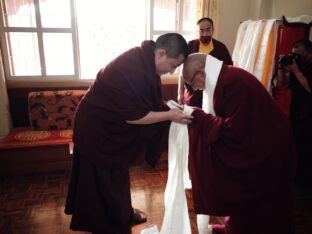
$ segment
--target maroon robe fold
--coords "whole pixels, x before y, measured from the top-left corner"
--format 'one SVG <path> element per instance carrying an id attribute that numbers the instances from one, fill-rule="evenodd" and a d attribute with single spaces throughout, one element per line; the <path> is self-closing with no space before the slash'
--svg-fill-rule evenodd
<path id="1" fill-rule="evenodd" d="M 292 207 L 293 183 L 296 167 L 296 156 L 293 136 L 289 122 L 260 82 L 248 72 L 232 66 L 223 65 L 216 86 L 213 98 L 214 109 L 216 116 L 204 112 L 197 108 L 193 113 L 194 118 L 193 123 L 189 126 L 190 136 L 190 173 L 192 180 L 192 187 L 195 209 L 196 213 L 221 216 L 245 217 L 245 222 L 253 220 L 257 217 L 263 216 L 263 227 L 257 227 L 253 226 L 251 230 L 266 228 L 273 226 L 277 231 L 285 221 L 286 230 L 292 227 Z M 278 216 L 268 222 L 265 211 Z M 265 233 L 273 233 L 265 229 Z M 285 232 L 272 232 L 276 234 Z M 248 232 L 252 233 L 262 233 L 260 232 Z"/>
<path id="2" fill-rule="evenodd" d="M 224 62 L 224 64 L 231 65 L 233 64 L 233 62 L 230 54 L 226 46 L 221 42 L 215 39 L 212 39 L 214 49 L 208 54 Z M 184 96 L 185 104 L 192 106 L 195 106 L 201 108 L 202 106 L 202 91 L 199 90 L 195 91 L 192 88 L 192 87 L 185 83 L 184 85 L 185 89 Z M 194 53 L 199 52 L 199 47 L 200 43 L 199 39 L 195 39 L 197 40 L 193 40 L 189 41 L 188 45 L 190 53 Z"/>
<path id="3" fill-rule="evenodd" d="M 162 101 L 161 84 L 160 78 L 156 73 L 153 47 L 154 41 L 144 41 L 141 47 L 134 48 L 122 54 L 110 63 L 98 73 L 95 81 L 81 101 L 76 111 L 73 137 L 74 145 L 73 166 L 66 204 L 65 213 L 73 215 L 70 229 L 97 233 L 118 234 L 131 233 L 131 219 L 133 212 L 131 204 L 129 171 L 128 167 L 145 159 L 154 166 L 162 151 L 166 149 L 170 121 L 147 125 L 137 125 L 129 124 L 125 121 L 140 119 L 152 111 L 161 111 L 170 109 Z"/>
<path id="4" fill-rule="evenodd" d="M 160 152 L 165 147 L 159 143 L 161 137 L 164 129 L 168 128 L 168 122 L 149 125 L 134 125 L 126 123 L 126 120 L 133 120 L 142 118 L 150 111 L 158 111 L 169 110 L 164 104 L 162 98 L 160 77 L 156 74 L 154 56 L 151 42 L 146 42 L 142 44 L 142 48 L 138 47 L 132 49 L 119 56 L 99 72 L 95 81 L 80 103 L 77 110 L 75 118 L 74 133 L 73 140 L 82 155 L 88 155 L 87 159 L 97 164 L 109 168 L 122 168 L 127 167 L 131 164 L 141 160 L 146 156 L 148 160 L 154 165 Z M 151 149 L 159 149 L 153 154 L 145 154 Z"/>
<path id="5" fill-rule="evenodd" d="M 224 43 L 213 38 L 212 40 L 214 48 L 209 54 L 214 57 L 222 61 L 226 64 L 228 65 L 232 65 L 233 63 L 231 56 L 227 48 Z M 199 47 L 200 43 L 199 39 L 195 39 L 188 42 L 189 51 L 190 53 L 194 53 L 199 52 Z"/>

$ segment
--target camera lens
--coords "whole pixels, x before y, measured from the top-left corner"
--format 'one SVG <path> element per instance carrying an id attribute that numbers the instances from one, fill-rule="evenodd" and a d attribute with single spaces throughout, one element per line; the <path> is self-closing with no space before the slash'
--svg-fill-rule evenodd
<path id="1" fill-rule="evenodd" d="M 287 55 L 283 57 L 282 57 L 280 62 L 282 66 L 286 66 L 294 64 L 293 63 L 293 61 L 294 59 L 297 63 L 298 59 L 298 55 L 296 54 L 292 53 Z"/>

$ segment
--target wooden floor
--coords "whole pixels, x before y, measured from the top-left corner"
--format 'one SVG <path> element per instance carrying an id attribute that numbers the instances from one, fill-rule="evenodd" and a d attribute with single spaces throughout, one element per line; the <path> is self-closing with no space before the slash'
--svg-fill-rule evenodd
<path id="1" fill-rule="evenodd" d="M 30 174 L 22 176 L 10 177 L 1 177 L 0 182 L 0 233 L 3 234 L 38 234 L 53 234 L 82 233 L 84 232 L 73 232 L 69 230 L 69 226 L 71 217 L 64 214 L 64 205 L 66 196 L 69 177 L 69 172 L 59 171 L 42 174 Z M 166 163 L 161 163 L 155 169 L 151 169 L 147 166 L 138 167 L 131 169 L 131 179 L 133 206 L 146 212 L 148 216 L 148 222 L 140 225 L 135 226 L 131 229 L 133 234 L 139 234 L 142 229 L 151 224 L 156 224 L 160 230 L 164 211 L 163 196 L 167 178 L 167 168 Z M 296 234 L 312 234 L 312 189 L 298 189 L 296 196 Z M 187 193 L 192 229 L 193 234 L 197 234 L 194 215 L 190 193 Z M 223 220 L 219 217 L 214 217 L 212 221 L 220 223 Z"/>

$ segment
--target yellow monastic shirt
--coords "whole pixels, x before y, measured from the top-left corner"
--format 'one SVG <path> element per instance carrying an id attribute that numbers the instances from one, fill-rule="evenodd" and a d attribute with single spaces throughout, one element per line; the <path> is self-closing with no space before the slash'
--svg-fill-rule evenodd
<path id="1" fill-rule="evenodd" d="M 209 44 L 208 45 L 204 45 L 204 44 L 200 42 L 199 48 L 199 52 L 207 54 L 209 54 L 214 48 L 212 40 L 211 40 Z"/>

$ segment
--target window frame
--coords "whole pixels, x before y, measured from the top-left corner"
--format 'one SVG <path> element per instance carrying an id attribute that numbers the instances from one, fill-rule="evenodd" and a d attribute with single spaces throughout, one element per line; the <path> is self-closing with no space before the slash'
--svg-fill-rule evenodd
<path id="1" fill-rule="evenodd" d="M 191 31 L 183 30 L 183 13 L 184 1 L 187 1 L 185 0 L 175 0 L 176 4 L 176 11 L 175 28 L 175 32 L 179 33 L 185 37 L 186 36 L 195 36 L 196 32 L 196 24 L 194 24 L 194 31 Z M 163 34 L 172 32 L 172 30 L 154 30 L 153 26 L 154 14 L 153 7 L 154 9 L 154 0 L 150 0 L 150 4 L 149 13 L 150 17 L 149 18 L 149 26 L 150 30 L 149 35 L 152 40 L 154 36 L 155 35 L 161 35 Z M 162 78 L 178 78 L 182 72 L 182 66 L 179 66 L 176 70 L 174 74 L 169 74 L 169 73 L 162 76 Z"/>
<path id="2" fill-rule="evenodd" d="M 0 0 L 0 8 L 1 12 L 0 23 L 0 31 L 1 49 L 3 57 L 3 63 L 6 80 L 11 81 L 33 81 L 37 82 L 56 81 L 81 81 L 83 82 L 93 80 L 91 79 L 82 78 L 80 73 L 79 54 L 77 23 L 77 16 L 75 11 L 76 7 L 76 0 L 69 0 L 70 8 L 71 24 L 69 28 L 48 28 L 42 27 L 40 13 L 39 0 L 34 0 L 36 27 L 12 27 L 4 25 L 3 15 L 2 8 L 3 10 L 2 0 Z M 5 34 L 10 32 L 25 32 L 36 33 L 38 38 L 38 47 L 41 71 L 41 75 L 11 75 L 11 72 L 8 48 Z M 71 34 L 72 40 L 72 44 L 74 71 L 74 75 L 47 75 L 46 70 L 44 54 L 43 35 L 45 33 L 67 33 Z M 196 29 L 194 24 L 194 31 L 183 30 L 183 12 L 184 0 L 176 0 L 176 9 L 175 30 L 154 30 L 153 25 L 154 14 L 153 10 L 154 4 L 154 0 L 145 0 L 146 6 L 146 24 L 145 31 L 146 39 L 150 39 L 152 40 L 155 35 L 161 35 L 173 31 L 186 36 L 196 35 Z M 181 68 L 179 68 L 174 75 L 166 74 L 165 77 L 177 77 Z"/>
<path id="3" fill-rule="evenodd" d="M 194 31 L 191 31 L 183 30 L 183 11 L 184 1 L 187 1 L 185 0 L 175 0 L 176 4 L 176 11 L 175 28 L 175 32 L 179 33 L 184 36 L 189 35 L 189 36 L 194 35 L 195 32 L 196 34 L 196 25 L 194 25 Z M 150 16 L 149 18 L 150 26 L 149 24 L 150 32 L 149 34 L 151 39 L 152 39 L 154 35 L 161 35 L 167 33 L 172 32 L 172 30 L 154 30 L 153 25 L 154 14 L 153 10 L 154 6 L 154 0 L 150 0 L 150 5 L 149 12 Z"/>
<path id="4" fill-rule="evenodd" d="M 0 1 L 0 7 L 1 11 L 0 24 L 1 44 L 1 48 L 3 56 L 3 62 L 5 75 L 7 80 L 16 81 L 38 81 L 42 82 L 47 81 L 58 81 L 75 80 L 79 80 L 79 65 L 77 33 L 76 21 L 75 8 L 75 0 L 69 0 L 70 6 L 70 12 L 71 24 L 69 28 L 55 28 L 51 27 L 47 28 L 42 26 L 40 13 L 39 0 L 34 0 L 35 15 L 36 23 L 36 27 L 12 27 L 4 25 L 3 14 L 2 10 L 3 6 L 2 1 Z M 38 44 L 39 59 L 40 61 L 41 75 L 11 75 L 11 70 L 10 65 L 8 48 L 6 38 L 6 34 L 11 32 L 18 32 L 25 33 L 23 32 L 35 33 L 37 34 Z M 72 42 L 74 73 L 73 75 L 47 75 L 44 54 L 43 33 L 67 33 L 71 34 Z"/>

